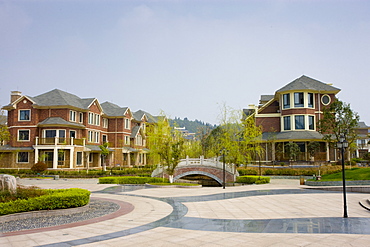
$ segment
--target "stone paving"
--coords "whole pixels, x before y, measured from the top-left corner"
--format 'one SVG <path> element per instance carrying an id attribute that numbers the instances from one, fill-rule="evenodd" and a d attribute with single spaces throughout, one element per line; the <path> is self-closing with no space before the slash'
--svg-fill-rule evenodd
<path id="1" fill-rule="evenodd" d="M 156 188 L 132 190 L 118 186 L 98 184 L 96 179 L 78 180 L 37 180 L 23 179 L 18 182 L 27 185 L 36 185 L 43 188 L 83 188 L 92 191 L 92 197 L 111 199 L 123 202 L 133 207 L 125 213 L 118 213 L 113 217 L 109 217 L 87 224 L 83 222 L 51 229 L 41 228 L 35 231 L 24 231 L 20 234 L 16 232 L 0 235 L 0 246 L 141 246 L 370 246 L 370 212 L 362 208 L 358 202 L 370 195 L 362 193 L 347 193 L 349 219 L 342 219 L 343 211 L 342 193 L 303 189 L 298 180 L 272 180 L 270 184 L 220 188 Z"/>

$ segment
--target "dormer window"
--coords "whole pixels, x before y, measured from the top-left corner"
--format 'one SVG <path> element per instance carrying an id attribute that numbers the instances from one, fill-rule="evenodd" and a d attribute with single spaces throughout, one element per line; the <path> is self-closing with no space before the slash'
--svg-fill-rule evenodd
<path id="1" fill-rule="evenodd" d="M 30 115 L 31 111 L 29 109 L 27 110 L 19 110 L 19 121 L 30 121 Z"/>

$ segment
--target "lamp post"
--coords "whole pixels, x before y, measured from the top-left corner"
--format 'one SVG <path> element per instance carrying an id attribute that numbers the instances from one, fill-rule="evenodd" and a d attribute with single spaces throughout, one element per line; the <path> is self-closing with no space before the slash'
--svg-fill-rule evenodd
<path id="1" fill-rule="evenodd" d="M 337 148 L 339 148 L 341 149 L 342 167 L 342 172 L 343 190 L 343 197 L 344 209 L 344 213 L 343 217 L 346 218 L 348 218 L 347 210 L 346 193 L 345 177 L 345 173 L 344 156 L 344 149 L 348 147 L 348 143 L 343 135 L 342 134 L 339 138 L 339 142 L 337 144 Z"/>
<path id="2" fill-rule="evenodd" d="M 225 189 L 226 180 L 225 182 L 226 179 L 225 168 L 225 154 L 226 150 L 225 149 L 221 150 L 223 151 L 223 189 Z"/>

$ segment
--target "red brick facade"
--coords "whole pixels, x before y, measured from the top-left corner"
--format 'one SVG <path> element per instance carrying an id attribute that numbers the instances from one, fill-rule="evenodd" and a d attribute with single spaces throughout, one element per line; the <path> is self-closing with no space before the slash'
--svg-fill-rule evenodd
<path id="1" fill-rule="evenodd" d="M 0 151 L 3 157 L 0 161 L 0 167 L 7 168 L 29 168 L 40 159 L 47 161 L 50 168 L 58 169 L 93 168 L 101 168 L 100 150 L 99 146 L 108 141 L 111 152 L 108 158 L 109 162 L 107 165 L 118 165 L 122 166 L 145 165 L 146 161 L 145 141 L 139 146 L 135 145 L 136 139 L 145 140 L 145 135 L 142 129 L 146 121 L 145 116 L 140 120 L 135 119 L 129 108 L 121 115 L 106 113 L 97 99 L 81 99 L 74 95 L 58 90 L 53 90 L 47 93 L 34 97 L 23 96 L 16 92 L 16 97 L 11 96 L 12 102 L 3 108 L 8 111 L 8 119 L 7 123 L 11 137 L 8 143 Z M 139 130 L 135 136 L 131 136 L 134 128 Z M 61 102 L 67 98 L 66 103 L 57 104 L 53 102 Z M 19 119 L 21 110 L 23 120 Z M 127 109 L 116 106 L 119 109 Z"/>

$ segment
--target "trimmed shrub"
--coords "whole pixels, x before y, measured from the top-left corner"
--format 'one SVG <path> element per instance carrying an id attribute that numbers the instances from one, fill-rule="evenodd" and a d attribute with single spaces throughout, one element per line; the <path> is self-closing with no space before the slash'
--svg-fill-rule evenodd
<path id="1" fill-rule="evenodd" d="M 240 175 L 240 176 L 249 175 L 257 175 L 258 173 L 258 171 L 254 169 L 243 168 L 239 168 L 237 169 Z"/>
<path id="2" fill-rule="evenodd" d="M 31 168 L 32 171 L 36 173 L 40 173 L 45 171 L 45 169 L 46 171 L 48 167 L 46 166 L 48 165 L 43 162 L 38 162 L 34 164 Z"/>
<path id="3" fill-rule="evenodd" d="M 138 184 L 153 183 L 160 182 L 158 183 L 164 182 L 168 182 L 168 179 L 159 178 L 155 177 L 132 177 L 126 176 L 128 177 L 103 177 L 99 178 L 99 183 L 102 184 Z"/>
<path id="4" fill-rule="evenodd" d="M 248 184 L 262 184 L 269 183 L 270 181 L 270 177 L 251 176 L 250 176 L 238 176 L 236 180 L 237 183 Z"/>
<path id="5" fill-rule="evenodd" d="M 83 206 L 89 203 L 90 197 L 90 193 L 88 190 L 73 188 L 71 189 L 47 190 L 47 194 L 42 196 L 25 199 L 20 199 L 3 203 L 0 203 L 0 215 L 3 215 L 21 212 L 25 212 L 39 210 L 48 210 L 70 208 Z"/>

